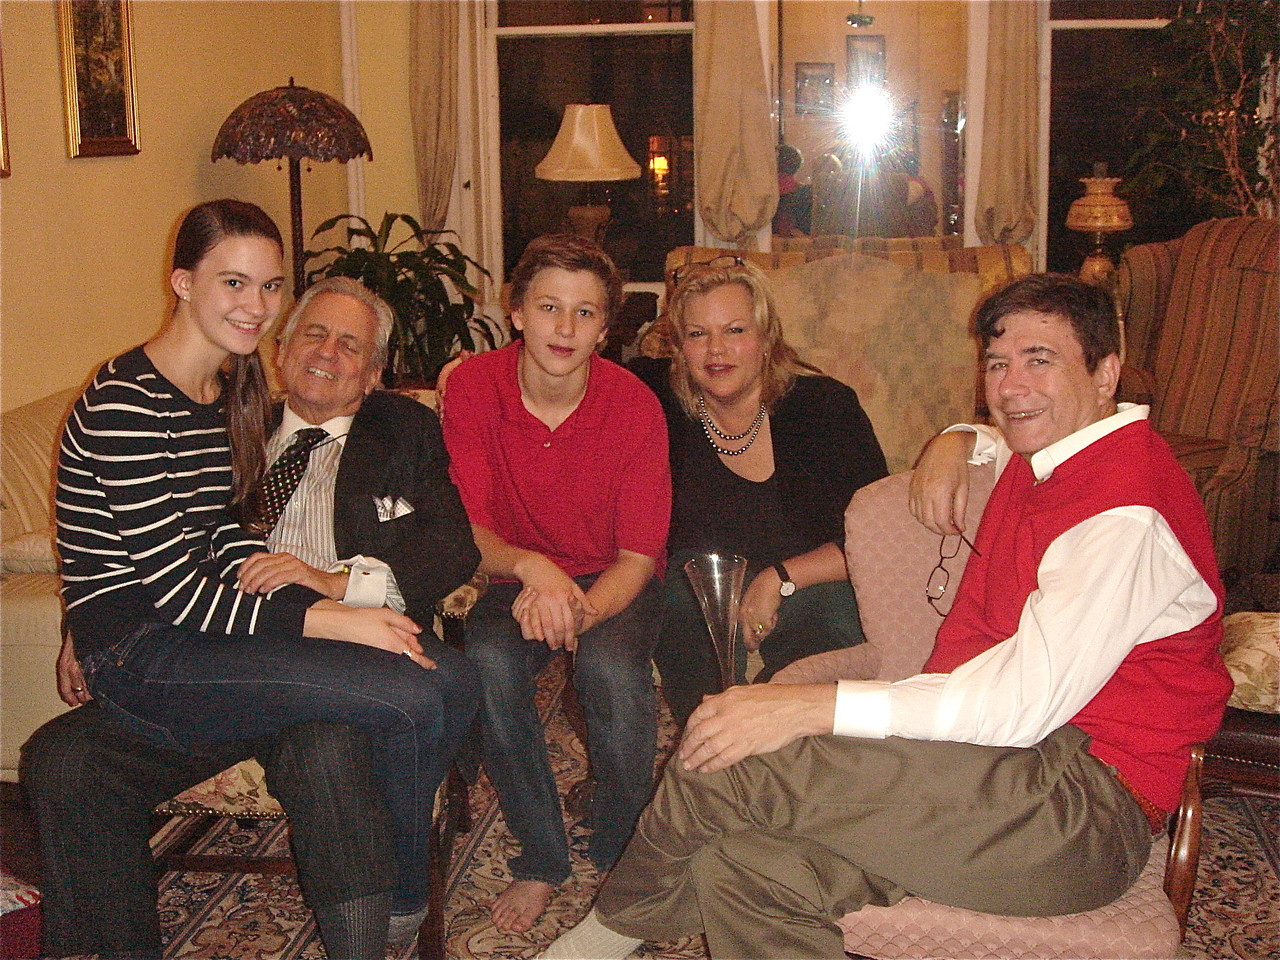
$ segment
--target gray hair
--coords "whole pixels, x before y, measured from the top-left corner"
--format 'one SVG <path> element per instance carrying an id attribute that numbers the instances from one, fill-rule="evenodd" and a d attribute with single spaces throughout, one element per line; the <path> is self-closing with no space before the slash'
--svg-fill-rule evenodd
<path id="1" fill-rule="evenodd" d="M 327 293 L 347 296 L 368 307 L 375 315 L 377 322 L 372 360 L 378 368 L 385 366 L 388 356 L 389 342 L 395 319 L 393 308 L 381 297 L 353 278 L 342 276 L 329 276 L 310 286 L 294 304 L 277 339 L 280 344 L 286 343 L 292 335 L 298 321 L 310 302 L 318 296 Z"/>

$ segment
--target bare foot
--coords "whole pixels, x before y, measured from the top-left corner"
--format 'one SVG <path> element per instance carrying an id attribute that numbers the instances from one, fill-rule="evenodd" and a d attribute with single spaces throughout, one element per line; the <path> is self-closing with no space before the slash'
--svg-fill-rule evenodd
<path id="1" fill-rule="evenodd" d="M 555 890 L 551 884 L 534 880 L 515 880 L 497 897 L 491 909 L 491 916 L 495 926 L 501 931 L 521 933 L 528 931 L 543 914 Z"/>

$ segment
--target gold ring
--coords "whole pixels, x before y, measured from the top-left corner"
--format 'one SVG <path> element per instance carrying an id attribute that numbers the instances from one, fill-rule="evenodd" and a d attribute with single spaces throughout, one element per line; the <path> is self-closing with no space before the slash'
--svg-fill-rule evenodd
<path id="1" fill-rule="evenodd" d="M 74 687 L 73 688 L 73 692 L 82 692 L 84 691 L 84 687 L 80 686 L 76 686 Z"/>
<path id="2" fill-rule="evenodd" d="M 413 657 L 413 651 L 407 648 L 401 651 L 402 655 L 409 657 Z"/>
<path id="3" fill-rule="evenodd" d="M 763 632 L 765 629 L 765 625 L 762 623 L 756 623 L 756 632 Z"/>

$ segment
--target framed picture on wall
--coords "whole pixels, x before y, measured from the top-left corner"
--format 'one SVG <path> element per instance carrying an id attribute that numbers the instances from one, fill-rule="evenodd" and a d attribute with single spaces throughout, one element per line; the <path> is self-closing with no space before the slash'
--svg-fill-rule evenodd
<path id="1" fill-rule="evenodd" d="M 868 83 L 884 85 L 886 81 L 886 43 L 884 35 L 868 34 L 847 35 L 846 42 L 846 83 L 849 90 L 861 84 Z"/>
<path id="2" fill-rule="evenodd" d="M 7 106 L 5 100 L 3 66 L 3 54 L 0 50 L 0 177 L 8 177 L 10 173 L 10 165 L 7 122 Z"/>
<path id="3" fill-rule="evenodd" d="M 69 155 L 73 158 L 127 155 L 139 153 L 135 107 L 136 98 L 132 54 L 130 0 L 57 0 L 65 112 Z"/>
<path id="4" fill-rule="evenodd" d="M 795 114 L 800 115 L 830 113 L 834 106 L 834 63 L 825 63 L 797 62 L 795 69 Z"/>

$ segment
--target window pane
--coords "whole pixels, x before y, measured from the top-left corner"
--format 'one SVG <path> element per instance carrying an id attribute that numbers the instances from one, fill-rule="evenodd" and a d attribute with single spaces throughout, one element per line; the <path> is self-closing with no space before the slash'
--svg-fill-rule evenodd
<path id="1" fill-rule="evenodd" d="M 1092 247 L 1091 236 L 1066 229 L 1065 222 L 1071 203 L 1085 192 L 1079 178 L 1091 176 L 1094 162 L 1106 162 L 1109 176 L 1123 177 L 1126 165 L 1141 141 L 1143 130 L 1138 123 L 1142 105 L 1128 80 L 1137 73 L 1150 71 L 1150 65 L 1168 56 L 1161 31 L 1150 29 L 1076 29 L 1052 31 L 1052 46 L 1047 243 L 1047 268 L 1074 273 Z M 1130 197 L 1134 227 L 1109 239 L 1107 245 L 1114 259 L 1126 246 L 1178 237 L 1193 225 L 1215 214 L 1190 195 L 1190 189 L 1173 177 L 1157 195 L 1135 201 Z M 1117 189 L 1125 194 L 1123 181 Z"/>
<path id="2" fill-rule="evenodd" d="M 505 266 L 507 275 L 528 241 L 542 234 L 570 229 L 566 217 L 570 206 L 608 202 L 611 213 L 602 243 L 630 281 L 661 281 L 664 254 L 673 247 L 693 242 L 693 175 L 691 35 L 668 36 L 508 37 L 499 39 L 500 117 Z M 540 181 L 533 170 L 550 149 L 567 103 L 603 103 L 611 105 L 614 121 L 625 148 L 642 169 L 640 179 L 598 184 Z"/>
<path id="3" fill-rule="evenodd" d="M 499 27 L 583 24 L 600 24 L 662 22 L 688 22 L 692 20 L 692 0 L 499 0 Z"/>

